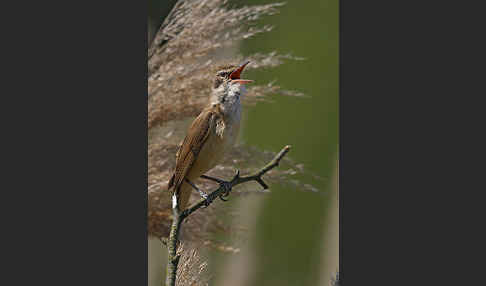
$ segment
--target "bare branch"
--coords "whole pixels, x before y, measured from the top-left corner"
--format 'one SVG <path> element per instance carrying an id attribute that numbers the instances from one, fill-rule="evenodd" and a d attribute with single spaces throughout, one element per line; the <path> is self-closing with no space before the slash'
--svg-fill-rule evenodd
<path id="1" fill-rule="evenodd" d="M 231 181 L 227 182 L 222 180 L 206 176 L 204 178 L 216 181 L 221 184 L 219 188 L 209 194 L 207 199 L 203 199 L 187 209 L 181 212 L 177 203 L 177 192 L 174 193 L 173 198 L 173 218 L 169 238 L 167 242 L 168 250 L 168 260 L 166 282 L 166 286 L 175 286 L 177 268 L 180 257 L 177 253 L 177 245 L 179 241 L 179 234 L 182 222 L 190 215 L 199 209 L 210 205 L 215 199 L 219 197 L 221 198 L 228 195 L 233 187 L 240 184 L 251 181 L 257 181 L 265 190 L 269 186 L 263 181 L 262 176 L 269 171 L 279 165 L 280 161 L 290 150 L 290 146 L 287 145 L 266 165 L 256 172 L 250 175 L 241 177 L 240 176 L 238 171 Z"/>
<path id="2" fill-rule="evenodd" d="M 196 203 L 192 206 L 182 212 L 181 216 L 183 220 L 184 219 L 191 214 L 202 207 L 207 206 L 213 202 L 216 198 L 229 193 L 234 186 L 247 182 L 251 181 L 255 181 L 259 183 L 264 189 L 268 189 L 268 185 L 263 181 L 262 176 L 269 171 L 277 166 L 282 158 L 287 154 L 291 147 L 287 145 L 276 155 L 274 159 L 265 166 L 255 173 L 251 175 L 240 177 L 239 174 L 239 170 L 231 181 L 227 182 L 220 180 L 217 181 L 221 185 L 218 189 L 214 191 L 209 194 L 207 199 L 203 199 Z M 207 176 L 202 177 L 209 179 L 216 180 Z"/>

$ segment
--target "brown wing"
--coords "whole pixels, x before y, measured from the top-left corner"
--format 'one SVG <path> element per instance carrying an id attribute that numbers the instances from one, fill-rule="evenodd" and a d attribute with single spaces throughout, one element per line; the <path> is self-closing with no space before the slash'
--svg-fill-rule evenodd
<path id="1" fill-rule="evenodd" d="M 169 190 L 173 185 L 175 190 L 177 190 L 192 167 L 199 153 L 207 139 L 211 128 L 214 128 L 216 120 L 218 117 L 217 113 L 212 109 L 206 109 L 193 121 L 183 142 L 176 155 L 176 167 L 173 175 L 169 183 Z"/>

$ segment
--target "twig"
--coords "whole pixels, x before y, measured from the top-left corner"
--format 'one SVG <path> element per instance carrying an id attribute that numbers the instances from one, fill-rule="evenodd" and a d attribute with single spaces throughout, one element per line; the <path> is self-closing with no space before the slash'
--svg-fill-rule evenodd
<path id="1" fill-rule="evenodd" d="M 209 206 L 215 199 L 219 197 L 221 198 L 228 195 L 234 186 L 251 181 L 257 181 L 264 189 L 268 189 L 268 185 L 263 181 L 262 176 L 269 171 L 279 165 L 282 158 L 287 154 L 290 149 L 290 145 L 287 145 L 266 165 L 256 172 L 250 175 L 240 177 L 239 170 L 231 181 L 227 182 L 222 180 L 206 176 L 202 177 L 220 183 L 220 187 L 209 194 L 207 199 L 203 199 L 181 212 L 177 203 L 177 192 L 174 191 L 172 208 L 173 210 L 173 219 L 167 244 L 168 248 L 168 260 L 166 282 L 166 286 L 175 286 L 177 268 L 180 257 L 181 256 L 176 254 L 177 250 L 177 245 L 179 241 L 179 233 L 181 225 L 185 218 L 186 218 L 200 208 Z"/>
<path id="2" fill-rule="evenodd" d="M 290 146 L 285 146 L 276 156 L 272 161 L 255 173 L 251 175 L 240 177 L 239 174 L 239 170 L 231 181 L 227 182 L 223 181 L 219 181 L 218 183 L 223 184 L 227 183 L 230 191 L 233 186 L 250 181 L 257 181 L 264 189 L 268 189 L 268 185 L 263 181 L 262 177 L 264 174 L 278 165 L 280 161 L 290 149 Z M 207 200 L 203 199 L 198 202 L 184 211 L 181 215 L 183 219 L 197 210 L 202 207 L 212 203 L 216 198 L 228 192 L 224 186 L 220 186 L 218 189 L 209 194 Z M 208 178 L 206 175 L 202 177 Z"/>

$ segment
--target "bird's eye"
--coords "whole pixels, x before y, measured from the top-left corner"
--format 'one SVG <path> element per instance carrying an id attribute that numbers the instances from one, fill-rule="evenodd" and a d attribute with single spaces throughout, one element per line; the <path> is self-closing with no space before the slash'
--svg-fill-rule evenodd
<path id="1" fill-rule="evenodd" d="M 219 76 L 225 76 L 225 72 L 223 71 L 221 71 L 216 74 Z"/>

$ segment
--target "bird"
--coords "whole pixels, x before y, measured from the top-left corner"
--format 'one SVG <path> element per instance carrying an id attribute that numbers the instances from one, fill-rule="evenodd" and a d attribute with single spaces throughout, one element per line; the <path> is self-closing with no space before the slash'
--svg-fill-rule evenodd
<path id="1" fill-rule="evenodd" d="M 239 133 L 242 107 L 241 102 L 246 92 L 245 85 L 254 81 L 240 78 L 242 71 L 249 64 L 249 60 L 240 65 L 232 65 L 222 66 L 217 69 L 210 96 L 209 103 L 195 119 L 189 127 L 185 136 L 176 153 L 176 165 L 167 188 L 172 191 L 172 195 L 177 194 L 177 204 L 180 210 L 184 210 L 187 206 L 191 193 L 195 188 L 206 199 L 205 193 L 200 191 L 193 182 L 218 164 L 225 154 L 234 144 Z"/>

